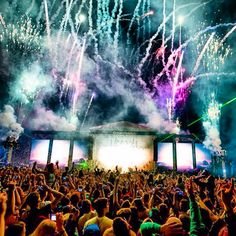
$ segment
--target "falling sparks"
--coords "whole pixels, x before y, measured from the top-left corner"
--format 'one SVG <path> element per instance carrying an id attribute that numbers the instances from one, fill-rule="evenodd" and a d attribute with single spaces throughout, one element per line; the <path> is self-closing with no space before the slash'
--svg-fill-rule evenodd
<path id="1" fill-rule="evenodd" d="M 90 95 L 94 88 L 111 97 L 121 93 L 123 97 L 133 96 L 139 89 L 154 107 L 156 115 L 161 110 L 161 116 L 170 123 L 175 123 L 180 128 L 179 118 L 194 84 L 199 79 L 207 79 L 217 74 L 216 81 L 223 72 L 223 64 L 231 54 L 231 48 L 225 42 L 235 31 L 236 23 L 224 23 L 213 26 L 202 27 L 197 31 L 187 36 L 183 33 L 186 29 L 185 25 L 193 14 L 211 2 L 197 3 L 189 3 L 182 5 L 178 5 L 178 1 L 174 0 L 170 10 L 168 1 L 163 0 L 161 8 L 153 8 L 153 2 L 149 0 L 138 0 L 128 15 L 125 8 L 126 2 L 122 0 L 115 0 L 112 6 L 109 0 L 99 0 L 95 3 L 91 0 L 53 1 L 43 0 L 40 4 L 36 18 L 31 17 L 35 2 L 28 6 L 26 16 L 22 15 L 9 18 L 1 12 L 0 19 L 0 41 L 12 58 L 19 53 L 26 56 L 14 65 L 17 74 L 14 84 L 15 91 L 14 98 L 22 103 L 33 103 L 35 99 L 40 104 L 50 104 L 49 100 L 56 97 L 59 102 L 58 113 L 63 115 L 69 113 L 72 118 L 77 121 L 77 114 L 80 114 L 80 123 L 77 127 L 83 127 L 88 117 L 88 112 L 95 103 L 95 96 Z M 220 115 L 210 103 L 207 105 L 209 119 Z M 195 63 L 191 68 L 188 64 L 190 51 L 197 51 L 196 58 L 190 58 Z M 227 34 L 220 36 L 218 30 L 223 28 L 227 29 Z M 132 90 L 132 82 L 136 87 L 137 91 Z M 39 69 L 34 69 L 33 65 L 37 65 Z M 161 23 L 156 23 L 158 18 Z"/>
<path id="2" fill-rule="evenodd" d="M 206 135 L 204 143 L 207 148 L 213 152 L 218 152 L 222 150 L 220 137 L 219 128 L 219 124 L 221 109 L 221 104 L 219 104 L 216 100 L 215 95 L 213 92 L 211 95 L 211 99 L 208 106 L 206 114 L 203 121 L 203 125 L 205 129 Z"/>
<path id="3" fill-rule="evenodd" d="M 13 49 L 16 49 L 23 52 L 38 52 L 42 49 L 42 44 L 41 37 L 37 28 L 32 23 L 30 19 L 26 19 L 22 18 L 14 24 L 10 23 L 4 24 L 2 25 L 6 27 L 0 27 L 0 40 L 6 47 L 9 51 Z"/>

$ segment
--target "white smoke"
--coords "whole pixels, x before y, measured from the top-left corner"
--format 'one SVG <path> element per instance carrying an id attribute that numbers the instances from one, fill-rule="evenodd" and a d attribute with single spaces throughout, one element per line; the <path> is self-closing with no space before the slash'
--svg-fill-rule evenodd
<path id="1" fill-rule="evenodd" d="M 205 129 L 206 135 L 205 139 L 203 143 L 207 149 L 208 149 L 213 152 L 220 152 L 222 150 L 221 143 L 220 134 L 218 128 L 216 126 L 212 126 L 210 122 L 203 122 L 203 125 Z"/>
<path id="2" fill-rule="evenodd" d="M 30 129 L 35 130 L 45 130 L 64 131 L 75 131 L 76 129 L 76 122 L 71 123 L 65 118 L 67 117 L 60 116 L 56 114 L 51 110 L 47 110 L 46 108 L 42 107 L 37 107 L 37 109 L 35 109 L 35 113 L 36 113 L 29 122 L 28 126 L 29 124 Z"/>
<path id="3" fill-rule="evenodd" d="M 148 96 L 146 95 L 147 96 L 143 96 L 137 100 L 137 106 L 141 113 L 141 114 L 145 115 L 145 116 L 147 120 L 147 125 L 152 128 L 157 130 L 158 132 L 165 133 L 177 133 L 176 124 L 170 121 L 164 119 L 162 115 L 155 105 L 154 101 Z"/>
<path id="4" fill-rule="evenodd" d="M 7 137 L 11 136 L 15 138 L 16 139 L 18 139 L 20 134 L 22 133 L 24 129 L 23 128 L 21 125 L 22 124 L 17 123 L 16 117 L 14 113 L 14 109 L 13 107 L 9 105 L 5 105 L 3 110 L 0 114 L 0 140 L 6 140 Z"/>

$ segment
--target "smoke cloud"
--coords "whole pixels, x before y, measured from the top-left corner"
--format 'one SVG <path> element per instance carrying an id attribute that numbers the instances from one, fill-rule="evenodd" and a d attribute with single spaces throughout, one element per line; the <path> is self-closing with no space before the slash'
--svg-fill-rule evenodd
<path id="1" fill-rule="evenodd" d="M 219 128 L 217 127 L 211 126 L 210 122 L 204 122 L 203 124 L 205 128 L 206 132 L 206 137 L 203 143 L 207 149 L 211 150 L 213 154 L 214 153 L 219 152 L 222 150 L 221 143 Z"/>
<path id="2" fill-rule="evenodd" d="M 34 130 L 42 130 L 65 131 L 75 131 L 76 129 L 76 124 L 69 123 L 68 119 L 67 119 L 64 117 L 56 114 L 51 110 L 46 110 L 46 108 L 44 107 L 37 106 L 34 113 L 28 122 L 27 126 L 31 129 Z"/>
<path id="3" fill-rule="evenodd" d="M 1 111 L 0 116 L 0 139 L 2 140 L 6 140 L 7 137 L 12 136 L 16 139 L 18 139 L 20 134 L 22 133 L 24 129 L 23 128 L 21 125 L 22 124 L 17 123 L 16 117 L 14 112 L 14 108 L 13 107 L 9 105 L 5 105 L 3 110 Z"/>

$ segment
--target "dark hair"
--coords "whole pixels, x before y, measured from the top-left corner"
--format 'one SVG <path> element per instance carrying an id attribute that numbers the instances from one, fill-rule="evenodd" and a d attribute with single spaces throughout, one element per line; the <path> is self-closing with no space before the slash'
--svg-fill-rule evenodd
<path id="1" fill-rule="evenodd" d="M 179 176 L 177 181 L 178 183 L 179 184 L 183 182 L 183 180 L 181 176 Z"/>
<path id="2" fill-rule="evenodd" d="M 36 208 L 38 204 L 39 200 L 39 196 L 40 196 L 38 192 L 31 192 L 33 193 L 29 193 L 31 194 L 27 197 L 26 202 L 31 208 Z"/>
<path id="3" fill-rule="evenodd" d="M 103 211 L 107 206 L 108 202 L 107 198 L 97 198 L 99 199 L 95 200 L 94 205 L 94 207 L 97 212 L 98 216 L 99 216 L 103 215 Z"/>
<path id="4" fill-rule="evenodd" d="M 113 229 L 115 236 L 130 236 L 130 230 L 128 224 L 125 220 L 120 217 L 116 217 L 115 219 L 114 217 L 113 224 Z"/>
<path id="5" fill-rule="evenodd" d="M 143 197 L 143 201 L 146 202 L 148 202 L 150 198 L 150 195 L 148 193 L 144 193 Z"/>
<path id="6" fill-rule="evenodd" d="M 160 216 L 159 210 L 156 208 L 152 208 L 149 213 L 149 218 L 154 222 L 160 224 L 161 221 Z"/>
<path id="7" fill-rule="evenodd" d="M 207 207 L 211 210 L 213 210 L 214 206 L 211 201 L 210 199 L 204 199 L 203 201 Z"/>
<path id="8" fill-rule="evenodd" d="M 100 194 L 99 190 L 97 189 L 95 189 L 93 193 L 93 197 L 92 195 L 93 199 L 98 199 Z"/>
<path id="9" fill-rule="evenodd" d="M 46 165 L 46 170 L 50 173 L 54 173 L 54 164 L 52 163 L 50 163 Z"/>
<path id="10" fill-rule="evenodd" d="M 83 213 L 89 213 L 91 208 L 91 202 L 87 199 L 86 199 L 82 201 L 81 209 Z"/>
<path id="11" fill-rule="evenodd" d="M 121 209 L 117 211 L 116 215 L 119 217 L 121 217 L 128 221 L 130 220 L 131 214 L 131 209 L 129 208 L 121 208 Z"/>
<path id="12" fill-rule="evenodd" d="M 187 212 L 189 209 L 189 203 L 187 199 L 182 199 L 180 202 L 180 211 Z"/>
<path id="13" fill-rule="evenodd" d="M 202 221 L 203 221 L 205 226 L 206 226 L 207 229 L 210 229 L 212 225 L 212 221 L 211 221 L 209 213 L 206 209 L 202 208 L 200 208 L 200 212 L 202 217 Z"/>
<path id="14" fill-rule="evenodd" d="M 131 217 L 130 222 L 129 222 L 132 227 L 132 230 L 136 232 L 137 233 L 141 224 L 141 221 L 139 221 L 137 208 L 133 206 L 130 207 L 131 213 Z"/>
<path id="15" fill-rule="evenodd" d="M 190 217 L 188 215 L 184 214 L 182 215 L 180 215 L 179 218 L 181 220 L 183 228 L 186 232 L 189 232 L 190 230 Z"/>
<path id="16" fill-rule="evenodd" d="M 61 185 L 59 188 L 59 192 L 64 193 L 62 194 L 67 194 L 68 193 L 68 189 L 65 185 Z"/>
<path id="17" fill-rule="evenodd" d="M 168 207 L 165 203 L 161 203 L 158 208 L 159 208 L 160 216 L 162 220 L 161 224 L 162 223 L 166 223 L 165 222 L 169 215 L 169 208 Z"/>
<path id="18" fill-rule="evenodd" d="M 80 198 L 78 193 L 73 193 L 70 198 L 71 203 L 73 206 L 77 206 L 77 205 L 79 202 Z"/>
<path id="19" fill-rule="evenodd" d="M 210 175 L 211 174 L 207 171 L 209 170 L 204 169 L 202 173 L 202 176 L 206 176 L 206 177 Z"/>
<path id="20" fill-rule="evenodd" d="M 68 197 L 64 196 L 63 196 L 60 203 L 61 206 L 66 206 L 70 204 L 70 199 Z"/>
<path id="21" fill-rule="evenodd" d="M 130 203 L 129 200 L 126 200 L 122 202 L 121 207 L 122 208 L 129 208 L 130 207 Z"/>
<path id="22" fill-rule="evenodd" d="M 7 229 L 5 231 L 5 236 L 22 236 L 23 231 L 25 226 L 25 223 L 23 222 L 19 222 L 12 224 L 8 225 Z"/>
<path id="23" fill-rule="evenodd" d="M 134 204 L 137 208 L 138 211 L 144 211 L 146 209 L 141 198 L 138 198 L 134 199 Z"/>

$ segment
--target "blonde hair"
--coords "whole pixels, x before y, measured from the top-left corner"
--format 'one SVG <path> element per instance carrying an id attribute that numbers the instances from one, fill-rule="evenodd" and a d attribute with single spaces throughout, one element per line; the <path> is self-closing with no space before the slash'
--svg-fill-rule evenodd
<path id="1" fill-rule="evenodd" d="M 37 227 L 32 234 L 29 235 L 31 236 L 54 236 L 56 229 L 56 223 L 53 221 L 49 219 L 46 219 L 42 221 Z"/>

